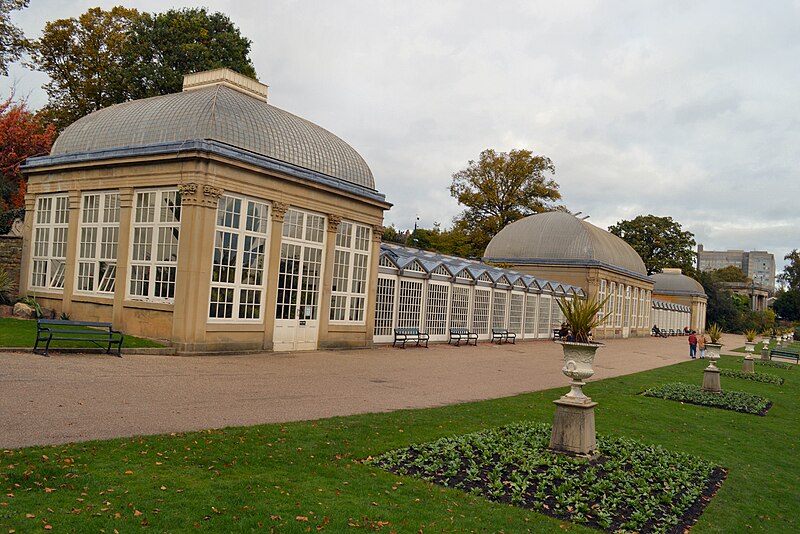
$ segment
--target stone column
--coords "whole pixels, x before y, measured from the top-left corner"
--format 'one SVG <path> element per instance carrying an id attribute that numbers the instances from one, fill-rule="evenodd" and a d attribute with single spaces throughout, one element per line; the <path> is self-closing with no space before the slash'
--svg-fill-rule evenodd
<path id="1" fill-rule="evenodd" d="M 265 293 L 264 312 L 264 334 L 263 349 L 272 351 L 277 297 L 277 285 L 279 272 L 283 223 L 289 205 L 278 201 L 272 203 L 270 212 L 272 223 L 270 231 L 269 259 L 266 268 L 266 276 L 267 284 Z"/>
<path id="2" fill-rule="evenodd" d="M 206 325 L 208 317 L 210 288 L 210 275 L 215 235 L 216 207 L 223 190 L 209 185 L 202 185 L 195 183 L 187 183 L 178 185 L 181 196 L 181 222 L 179 240 L 179 252 L 173 313 L 173 341 L 178 352 L 189 351 L 203 351 L 206 337 Z"/>
<path id="3" fill-rule="evenodd" d="M 325 252 L 325 258 L 323 270 L 324 276 L 321 282 L 321 288 L 319 306 L 319 327 L 318 344 L 321 348 L 326 345 L 325 342 L 329 337 L 329 325 L 331 301 L 336 238 L 339 225 L 342 220 L 341 216 L 334 214 L 327 214 L 327 230 Z"/>
<path id="4" fill-rule="evenodd" d="M 119 237 L 117 251 L 117 265 L 115 287 L 113 302 L 112 322 L 115 327 L 124 331 L 127 327 L 124 323 L 124 305 L 128 287 L 131 230 L 133 218 L 133 201 L 134 197 L 133 188 L 128 187 L 119 189 L 120 209 Z"/>
<path id="5" fill-rule="evenodd" d="M 380 255 L 380 248 L 384 227 L 376 224 L 372 226 L 371 246 L 368 284 L 367 288 L 365 314 L 366 336 L 365 343 L 367 347 L 373 346 L 374 329 L 376 305 L 378 276 Z"/>
<path id="6" fill-rule="evenodd" d="M 78 258 L 79 241 L 80 209 L 81 192 L 78 190 L 69 190 L 68 195 L 69 217 L 66 258 L 63 293 L 63 297 L 61 311 L 68 314 L 71 313 L 71 306 L 75 283 L 76 270 Z"/>

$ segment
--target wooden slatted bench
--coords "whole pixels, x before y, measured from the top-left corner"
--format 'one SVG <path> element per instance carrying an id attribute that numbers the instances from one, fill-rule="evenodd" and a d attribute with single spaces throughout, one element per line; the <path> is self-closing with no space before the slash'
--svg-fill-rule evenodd
<path id="1" fill-rule="evenodd" d="M 553 341 L 556 341 L 560 339 L 561 338 L 560 333 L 560 328 L 557 328 L 553 329 L 553 335 L 552 337 Z"/>
<path id="2" fill-rule="evenodd" d="M 394 337 L 393 346 L 396 346 L 397 343 L 401 343 L 401 348 L 405 348 L 406 343 L 410 341 L 415 341 L 418 347 L 423 340 L 425 344 L 425 348 L 428 348 L 429 334 L 422 332 L 420 332 L 418 328 L 403 327 L 403 328 L 394 328 Z"/>
<path id="3" fill-rule="evenodd" d="M 769 354 L 770 360 L 774 357 L 778 358 L 782 358 L 795 360 L 796 363 L 800 364 L 800 353 L 792 350 L 782 349 L 771 349 Z"/>
<path id="4" fill-rule="evenodd" d="M 67 341 L 90 342 L 101 348 L 105 347 L 106 353 L 110 355 L 112 345 L 117 347 L 116 355 L 121 358 L 121 347 L 124 337 L 122 332 L 113 330 L 112 323 L 80 321 L 40 319 L 37 323 L 37 337 L 33 352 L 37 352 L 40 343 L 44 343 L 44 356 L 48 356 L 49 346 L 52 341 Z"/>
<path id="5" fill-rule="evenodd" d="M 511 332 L 507 329 L 492 328 L 492 343 L 496 340 L 499 344 L 511 341 L 512 344 L 515 344 L 516 333 Z"/>
<path id="6" fill-rule="evenodd" d="M 449 334 L 448 345 L 454 340 L 456 341 L 456 346 L 459 346 L 461 340 L 466 340 L 466 344 L 469 345 L 471 340 L 476 347 L 478 339 L 478 334 L 475 332 L 471 332 L 466 328 L 460 328 L 456 327 L 449 329 Z"/>

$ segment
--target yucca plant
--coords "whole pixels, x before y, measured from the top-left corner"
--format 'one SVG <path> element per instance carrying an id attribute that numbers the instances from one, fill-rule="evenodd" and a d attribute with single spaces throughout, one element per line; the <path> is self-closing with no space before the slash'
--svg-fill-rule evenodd
<path id="1" fill-rule="evenodd" d="M 748 342 L 753 342 L 758 334 L 756 330 L 754 329 L 749 329 L 744 332 L 745 337 Z"/>
<path id="2" fill-rule="evenodd" d="M 707 332 L 713 344 L 718 344 L 722 336 L 723 332 L 722 327 L 715 322 L 708 327 Z"/>
<path id="3" fill-rule="evenodd" d="M 12 301 L 10 295 L 15 291 L 16 285 L 12 277 L 5 268 L 0 267 L 0 304 L 8 304 Z"/>
<path id="4" fill-rule="evenodd" d="M 589 343 L 591 331 L 606 320 L 611 313 L 599 316 L 608 298 L 608 297 L 601 302 L 588 298 L 584 299 L 574 298 L 568 300 L 562 297 L 557 303 L 569 325 L 576 342 L 585 343 Z"/>

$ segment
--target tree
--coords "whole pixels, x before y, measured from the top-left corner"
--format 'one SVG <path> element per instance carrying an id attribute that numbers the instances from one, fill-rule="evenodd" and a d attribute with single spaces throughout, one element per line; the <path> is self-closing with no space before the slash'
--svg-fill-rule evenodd
<path id="1" fill-rule="evenodd" d="M 472 246 L 471 255 L 481 255 L 491 238 L 507 225 L 528 215 L 544 212 L 552 208 L 550 203 L 561 198 L 558 184 L 546 175 L 556 172 L 553 163 L 548 157 L 534 155 L 529 149 L 512 150 L 508 153 L 488 149 L 481 152 L 478 162 L 470 160 L 467 168 L 453 174 L 449 193 L 467 209 L 454 220 L 454 230 L 469 236 Z"/>
<path id="2" fill-rule="evenodd" d="M 8 75 L 8 65 L 20 58 L 26 47 L 26 41 L 22 31 L 11 22 L 10 16 L 12 11 L 18 10 L 28 6 L 30 0 L 0 0 L 0 74 L 4 75 Z"/>
<path id="3" fill-rule="evenodd" d="M 178 10 L 174 9 L 155 15 L 145 14 L 134 22 L 130 38 L 130 51 L 125 59 L 130 63 L 126 66 L 133 74 L 131 78 L 131 97 L 135 99 L 178 92 L 182 89 L 183 74 L 226 67 L 252 78 L 256 78 L 256 71 L 249 57 L 251 41 L 241 35 L 238 29 L 224 13 L 210 13 L 204 8 L 185 8 Z"/>
<path id="4" fill-rule="evenodd" d="M 9 99 L 0 104 L 0 235 L 5 234 L 22 207 L 26 189 L 24 180 L 19 170 L 20 165 L 29 157 L 48 154 L 55 137 L 55 129 L 50 125 L 45 126 L 27 107 L 25 101 L 17 102 Z"/>
<path id="5" fill-rule="evenodd" d="M 782 291 L 778 292 L 777 297 L 773 304 L 773 308 L 775 312 L 781 319 L 793 321 L 800 321 L 800 288 L 793 288 L 786 291 Z"/>
<path id="6" fill-rule="evenodd" d="M 740 267 L 730 265 L 716 270 L 714 272 L 717 279 L 723 282 L 746 283 L 750 283 L 751 281 L 744 273 Z"/>
<path id="7" fill-rule="evenodd" d="M 78 18 L 60 19 L 46 24 L 40 39 L 32 43 L 31 66 L 48 74 L 51 80 L 44 86 L 50 100 L 42 111 L 43 116 L 54 123 L 59 131 L 82 116 L 100 109 L 129 99 L 128 76 L 125 67 L 129 62 L 125 57 L 129 52 L 129 33 L 133 23 L 141 17 L 137 10 L 117 6 L 108 11 L 93 7 Z"/>
<path id="8" fill-rule="evenodd" d="M 787 284 L 790 289 L 800 289 L 800 252 L 794 248 L 793 250 L 783 258 L 789 262 L 784 268 L 783 272 L 779 276 L 779 280 Z"/>
<path id="9" fill-rule="evenodd" d="M 684 274 L 691 276 L 694 272 L 695 244 L 694 236 L 691 232 L 683 231 L 680 224 L 674 221 L 669 217 L 660 217 L 652 215 L 639 216 L 632 220 L 624 220 L 610 227 L 608 231 L 626 241 L 643 259 L 648 275 L 660 272 L 665 268 L 681 268 Z"/>
<path id="10" fill-rule="evenodd" d="M 183 74 L 222 67 L 228 67 L 254 77 L 255 71 L 248 57 L 250 41 L 240 36 L 239 31 L 224 14 L 208 12 L 204 9 L 171 10 L 161 14 L 153 15 L 118 6 L 108 11 L 93 7 L 78 18 L 62 19 L 47 23 L 40 39 L 32 43 L 31 66 L 48 74 L 51 81 L 44 86 L 50 98 L 42 113 L 60 130 L 81 117 L 104 107 L 134 99 L 180 91 Z"/>

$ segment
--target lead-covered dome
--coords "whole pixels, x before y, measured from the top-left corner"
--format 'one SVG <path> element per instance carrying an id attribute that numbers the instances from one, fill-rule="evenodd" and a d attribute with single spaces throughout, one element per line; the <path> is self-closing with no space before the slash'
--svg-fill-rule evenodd
<path id="1" fill-rule="evenodd" d="M 650 279 L 654 281 L 654 285 L 653 292 L 662 294 L 706 296 L 703 286 L 697 280 L 682 274 L 681 269 L 677 268 L 665 268 L 662 272 L 651 275 Z"/>
<path id="2" fill-rule="evenodd" d="M 568 213 L 555 211 L 528 216 L 505 227 L 491 240 L 485 252 L 484 261 L 533 264 L 590 265 L 600 265 L 621 270 L 641 276 L 647 275 L 645 266 L 641 258 L 632 247 L 620 238 Z"/>
<path id="3" fill-rule="evenodd" d="M 53 145 L 50 157 L 204 140 L 214 141 L 242 150 L 323 174 L 353 184 L 373 190 L 375 186 L 372 173 L 365 161 L 352 147 L 330 132 L 313 123 L 268 104 L 266 100 L 267 86 L 225 68 L 185 76 L 183 92 L 117 104 L 87 115 L 66 128 Z"/>

